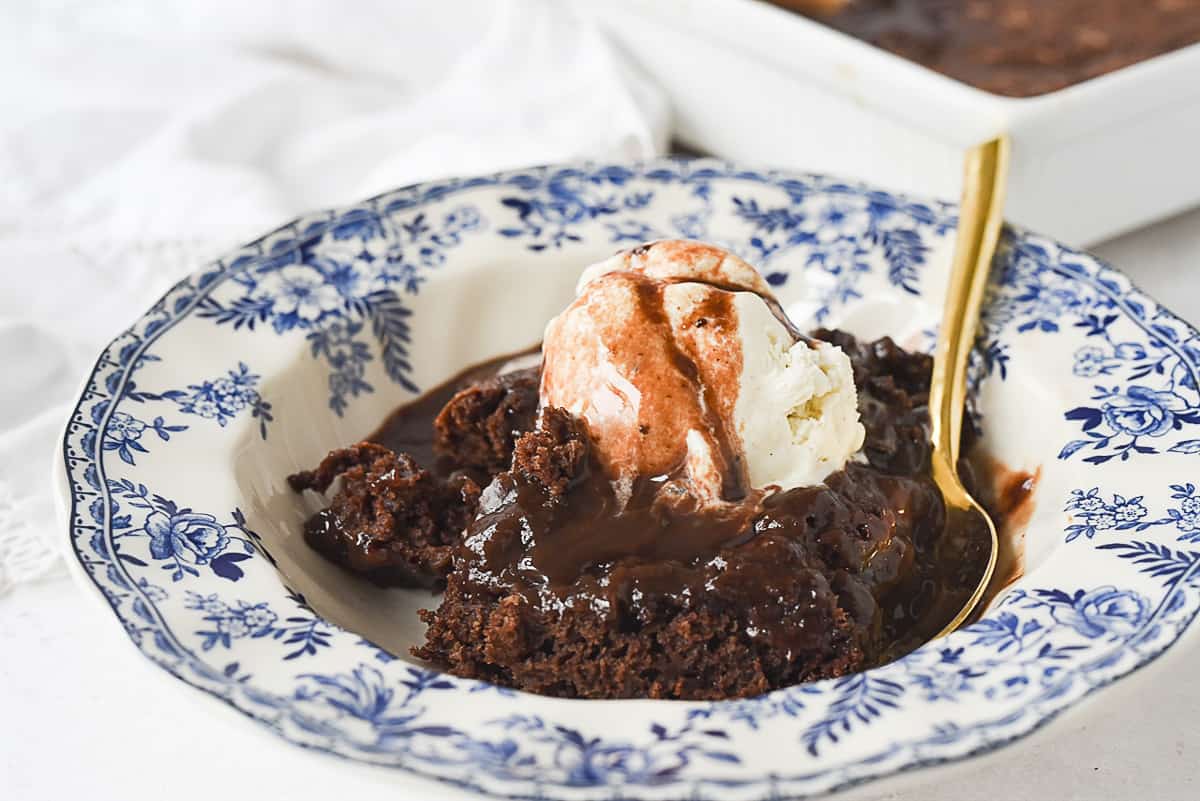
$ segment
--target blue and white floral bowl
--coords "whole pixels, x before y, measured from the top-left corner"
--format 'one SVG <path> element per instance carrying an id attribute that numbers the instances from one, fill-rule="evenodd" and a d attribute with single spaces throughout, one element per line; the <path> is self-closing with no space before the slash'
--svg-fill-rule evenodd
<path id="1" fill-rule="evenodd" d="M 569 701 L 526 695 L 434 672 L 405 655 L 422 631 L 413 611 L 431 600 L 424 593 L 380 590 L 350 578 L 310 553 L 299 534 L 307 510 L 283 483 L 286 474 L 314 464 L 328 449 L 362 437 L 397 404 L 471 363 L 534 344 L 548 318 L 566 302 L 581 267 L 632 242 L 670 236 L 720 242 L 761 268 L 794 318 L 928 348 L 938 317 L 955 222 L 954 209 L 808 175 L 750 170 L 715 161 L 661 161 L 641 165 L 544 168 L 406 187 L 349 209 L 313 214 L 286 226 L 181 282 L 102 354 L 66 428 L 60 474 L 73 562 L 106 601 L 136 647 L 162 668 L 296 743 L 507 797 L 549 799 L 773 799 L 801 797 L 919 766 L 977 754 L 1030 732 L 1062 710 L 1155 657 L 1174 642 L 1200 609 L 1200 336 L 1097 260 L 1022 231 L 1006 236 L 972 367 L 987 451 L 1005 466 L 1041 475 L 1025 534 L 1025 575 L 974 625 L 877 670 L 733 702 Z"/>

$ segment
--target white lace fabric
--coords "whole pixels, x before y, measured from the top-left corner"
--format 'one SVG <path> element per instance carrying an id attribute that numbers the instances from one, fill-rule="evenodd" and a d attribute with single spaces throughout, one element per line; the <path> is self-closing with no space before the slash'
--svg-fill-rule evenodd
<path id="1" fill-rule="evenodd" d="M 306 211 L 345 204 L 413 181 L 581 158 L 638 159 L 661 153 L 666 146 L 666 107 L 656 88 L 631 71 L 599 34 L 559 0 L 444 0 L 420 5 L 370 0 L 349 13 L 335 0 L 316 0 L 298 7 L 280 0 L 246 3 L 241 0 L 119 0 L 98 4 L 51 0 L 15 0 L 0 7 L 0 74 L 22 77 L 0 86 L 0 271 L 0 591 L 62 571 L 57 560 L 66 538 L 55 518 L 51 467 L 71 400 L 102 347 L 177 280 L 227 250 Z"/>
<path id="2" fill-rule="evenodd" d="M 0 594 L 4 593 L 17 584 L 31 582 L 60 575 L 63 571 L 59 555 L 53 548 L 49 538 L 43 534 L 44 511 L 35 507 L 45 506 L 46 497 L 28 496 L 21 500 L 16 499 L 9 487 L 0 483 Z"/>
<path id="3" fill-rule="evenodd" d="M 17 584 L 62 575 L 63 567 L 52 533 L 56 530 L 54 502 L 51 486 L 52 445 L 66 412 L 66 404 L 56 404 L 16 426 L 9 426 L 0 436 L 0 596 Z M 10 331 L 8 337 L 0 336 L 0 342 L 12 341 Z"/>

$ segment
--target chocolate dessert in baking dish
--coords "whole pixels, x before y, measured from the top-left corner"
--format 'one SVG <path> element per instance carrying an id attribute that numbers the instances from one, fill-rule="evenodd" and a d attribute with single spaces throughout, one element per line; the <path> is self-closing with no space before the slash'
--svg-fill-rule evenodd
<path id="1" fill-rule="evenodd" d="M 1015 97 L 1028 97 L 1049 93 L 1195 43 L 1200 42 L 1200 0 L 770 0 L 775 4 L 796 11 L 831 27 L 968 84 L 993 93 Z"/>

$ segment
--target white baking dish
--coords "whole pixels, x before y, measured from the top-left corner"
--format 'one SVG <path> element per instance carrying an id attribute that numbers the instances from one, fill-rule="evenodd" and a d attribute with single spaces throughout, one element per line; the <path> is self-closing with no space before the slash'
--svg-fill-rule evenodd
<path id="1" fill-rule="evenodd" d="M 1073 244 L 1089 244 L 1141 226 L 1200 203 L 1200 44 L 1050 94 L 1017 100 L 978 90 L 789 12 L 754 0 L 610 0 L 588 6 L 625 51 L 667 90 L 674 107 L 677 134 L 685 144 L 723 157 L 867 180 L 890 189 L 951 199 L 958 197 L 962 149 L 1000 133 L 1010 134 L 1014 148 L 1006 218 Z"/>

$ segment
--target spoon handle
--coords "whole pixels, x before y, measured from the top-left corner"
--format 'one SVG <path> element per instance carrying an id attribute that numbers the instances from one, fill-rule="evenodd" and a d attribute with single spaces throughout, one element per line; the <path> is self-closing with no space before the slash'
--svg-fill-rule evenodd
<path id="1" fill-rule="evenodd" d="M 943 315 L 935 351 L 929 400 L 932 442 L 935 458 L 951 470 L 956 470 L 966 390 L 967 361 L 976 336 L 985 289 L 1000 233 L 1008 167 L 1009 141 L 1005 135 L 969 149 L 966 155 L 960 214 Z"/>

